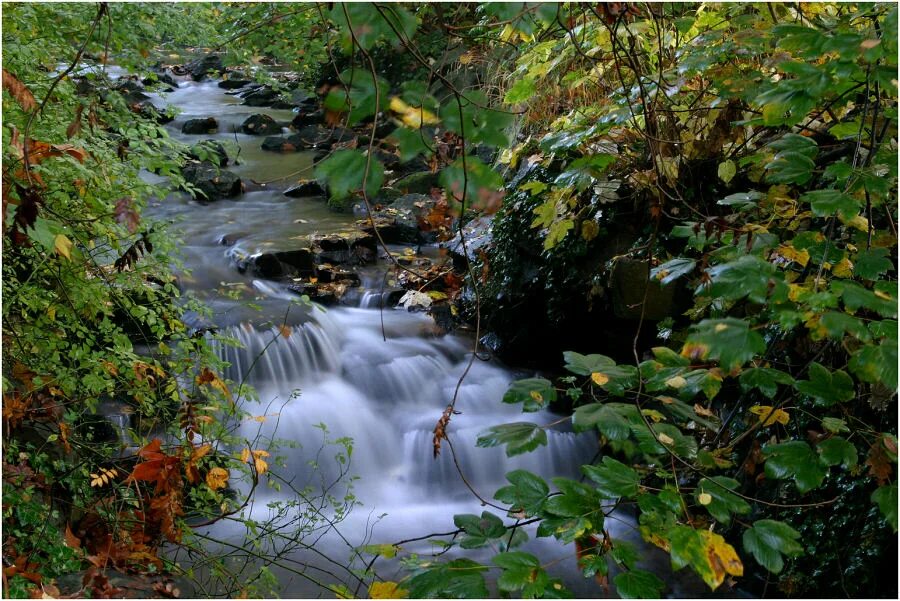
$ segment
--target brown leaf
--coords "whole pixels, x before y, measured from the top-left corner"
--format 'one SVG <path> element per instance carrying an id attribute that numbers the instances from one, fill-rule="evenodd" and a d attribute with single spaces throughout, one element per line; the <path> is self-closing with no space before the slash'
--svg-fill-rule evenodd
<path id="1" fill-rule="evenodd" d="M 39 108 L 34 96 L 27 86 L 16 77 L 5 69 L 2 69 L 2 85 L 11 95 L 22 108 L 26 112 L 30 112 Z"/>
<path id="2" fill-rule="evenodd" d="M 865 464 L 869 466 L 869 475 L 877 479 L 879 485 L 885 485 L 890 478 L 892 471 L 891 462 L 884 449 L 881 444 L 876 443 L 871 447 L 867 458 Z"/>
<path id="3" fill-rule="evenodd" d="M 140 221 L 140 217 L 134 206 L 132 197 L 123 197 L 117 201 L 114 210 L 114 215 L 117 222 L 126 226 L 128 230 L 132 234 L 136 232 Z"/>
<path id="4" fill-rule="evenodd" d="M 73 120 L 67 128 L 66 133 L 67 140 L 75 136 L 79 134 L 81 130 L 81 123 L 82 119 L 83 105 L 79 104 L 76 108 L 75 113 Z"/>

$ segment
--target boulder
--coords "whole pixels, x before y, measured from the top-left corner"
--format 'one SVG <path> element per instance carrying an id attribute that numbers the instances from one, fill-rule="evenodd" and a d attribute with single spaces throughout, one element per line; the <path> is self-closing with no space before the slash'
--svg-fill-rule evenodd
<path id="1" fill-rule="evenodd" d="M 449 240 L 440 244 L 441 248 L 447 249 L 457 269 L 464 270 L 466 266 L 466 250 L 470 261 L 475 261 L 478 256 L 478 251 L 489 246 L 492 240 L 492 218 L 488 216 L 482 216 L 468 222 L 463 228 L 462 236 L 457 232 L 455 236 Z M 466 240 L 463 246 L 463 236 Z"/>
<path id="2" fill-rule="evenodd" d="M 315 272 L 315 268 L 312 252 L 308 248 L 294 250 L 262 253 L 250 257 L 248 266 L 256 276 L 268 279 L 277 279 L 285 277 L 311 275 Z"/>
<path id="3" fill-rule="evenodd" d="M 252 83 L 252 80 L 240 78 L 238 77 L 232 78 L 228 78 L 224 79 L 218 83 L 218 87 L 229 90 L 233 90 L 242 88 Z"/>
<path id="4" fill-rule="evenodd" d="M 169 73 L 164 70 L 159 70 L 142 79 L 142 83 L 146 86 L 151 86 L 159 84 L 165 84 L 170 86 L 177 87 L 178 83 Z"/>
<path id="5" fill-rule="evenodd" d="M 202 81 L 208 74 L 213 73 L 217 74 L 222 73 L 225 69 L 220 55 L 211 54 L 204 57 L 188 63 L 185 67 L 194 81 Z"/>
<path id="6" fill-rule="evenodd" d="M 386 207 L 375 212 L 376 224 L 383 240 L 387 243 L 434 243 L 437 238 L 437 233 L 432 231 L 424 231 L 421 226 L 426 216 L 434 209 L 436 202 L 433 198 L 420 194 L 406 194 L 397 198 Z"/>
<path id="7" fill-rule="evenodd" d="M 376 256 L 377 240 L 369 233 L 361 231 L 354 231 L 350 232 L 312 236 L 312 245 L 316 259 L 319 263 L 342 264 L 364 264 L 374 262 Z"/>
<path id="8" fill-rule="evenodd" d="M 324 119 L 324 111 L 313 107 L 308 110 L 304 110 L 301 108 L 300 112 L 293 118 L 291 125 L 294 129 L 299 130 L 305 126 L 319 124 L 323 123 Z"/>
<path id="9" fill-rule="evenodd" d="M 424 171 L 410 174 L 395 181 L 390 185 L 395 188 L 407 194 L 413 193 L 422 194 L 430 194 L 432 188 L 439 187 L 439 174 L 428 171 Z"/>
<path id="10" fill-rule="evenodd" d="M 293 144 L 289 139 L 282 136 L 270 136 L 265 138 L 261 145 L 262 150 L 274 152 L 294 152 L 298 150 L 298 147 Z"/>
<path id="11" fill-rule="evenodd" d="M 300 129 L 296 134 L 289 136 L 288 140 L 298 148 L 312 148 L 329 144 L 335 141 L 337 141 L 332 130 L 327 129 L 317 125 L 310 125 Z"/>
<path id="12" fill-rule="evenodd" d="M 227 166 L 229 158 L 225 148 L 219 141 L 210 139 L 199 142 L 191 147 L 189 153 L 189 157 L 198 161 L 208 161 L 221 167 Z"/>
<path id="13" fill-rule="evenodd" d="M 242 132 L 249 135 L 264 135 L 269 136 L 281 134 L 282 128 L 272 117 L 262 114 L 254 114 L 247 118 L 241 125 Z"/>
<path id="14" fill-rule="evenodd" d="M 218 132 L 218 123 L 215 118 L 209 117 L 210 118 L 189 119 L 183 124 L 181 129 L 182 133 L 195 135 L 204 134 L 212 134 Z"/>
<path id="15" fill-rule="evenodd" d="M 267 86 L 263 86 L 252 90 L 245 94 L 241 94 L 244 105 L 257 107 L 270 106 L 280 99 L 280 93 Z"/>
<path id="16" fill-rule="evenodd" d="M 220 169 L 214 164 L 208 161 L 189 162 L 182 169 L 182 174 L 186 181 L 198 190 L 192 193 L 195 199 L 203 201 L 213 201 L 238 196 L 242 191 L 242 183 L 240 178 L 234 173 Z"/>
<path id="17" fill-rule="evenodd" d="M 284 191 L 284 195 L 291 197 L 299 197 L 322 196 L 326 195 L 326 191 L 318 181 L 314 180 L 302 180 Z"/>
<path id="18" fill-rule="evenodd" d="M 149 101 L 145 101 L 132 106 L 132 110 L 144 117 L 152 120 L 160 124 L 168 123 L 174 120 L 174 115 L 165 111 L 161 111 Z"/>
<path id="19" fill-rule="evenodd" d="M 142 93 L 144 89 L 143 85 L 135 79 L 127 78 L 120 78 L 115 85 L 115 89 L 124 93 Z M 141 94 L 144 99 L 150 98 L 148 96 Z"/>

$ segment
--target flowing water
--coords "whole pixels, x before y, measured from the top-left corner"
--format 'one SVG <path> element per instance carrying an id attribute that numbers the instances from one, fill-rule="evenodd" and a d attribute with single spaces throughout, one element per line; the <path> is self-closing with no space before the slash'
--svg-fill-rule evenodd
<path id="1" fill-rule="evenodd" d="M 240 198 L 203 205 L 178 193 L 149 207 L 149 216 L 169 222 L 182 238 L 180 246 L 187 271 L 179 275 L 182 287 L 200 296 L 212 307 L 216 324 L 240 342 L 240 347 L 219 344 L 219 353 L 230 365 L 225 376 L 256 388 L 260 403 L 247 406 L 260 420 L 246 420 L 239 433 L 259 449 L 275 437 L 295 446 L 282 448 L 283 467 L 271 467 L 283 480 L 282 490 L 260 487 L 249 512 L 260 520 L 274 515 L 297 494 L 290 487 L 318 499 L 323 486 L 339 500 L 350 490 L 360 504 L 332 528 L 315 521 L 330 510 L 309 518 L 302 505 L 282 509 L 283 532 L 316 522 L 315 536 L 279 559 L 282 597 L 334 597 L 310 581 L 345 582 L 353 591 L 357 581 L 334 563 L 348 563 L 352 548 L 366 544 L 383 544 L 454 530 L 453 515 L 486 510 L 463 481 L 489 501 L 509 470 L 523 468 L 548 478 L 555 475 L 579 478 L 578 466 L 594 457 L 597 441 L 589 434 L 578 435 L 557 426 L 550 431 L 548 448 L 509 459 L 500 448 L 476 448 L 476 435 L 488 426 L 515 421 L 548 423 L 561 417 L 548 413 L 522 415 L 517 408 L 500 401 L 514 374 L 500 365 L 476 359 L 460 387 L 450 428 L 456 464 L 446 443 L 437 459 L 433 458 L 432 432 L 471 357 L 471 339 L 437 335 L 429 317 L 396 309 L 378 310 L 382 296 L 376 284 L 381 278 L 367 273 L 355 307 L 311 308 L 296 304 L 296 297 L 277 284 L 241 275 L 230 264 L 222 236 L 236 236 L 244 253 L 302 247 L 309 234 L 347 229 L 355 217 L 329 212 L 323 199 L 290 199 L 281 192 L 297 178 L 310 177 L 311 153 L 277 154 L 260 151 L 261 138 L 233 132 L 249 114 L 265 113 L 287 124 L 291 111 L 246 107 L 212 82 L 181 81 L 177 90 L 154 102 L 175 104 L 183 113 L 167 127 L 173 137 L 189 142 L 210 138 L 239 144 L 242 163 L 232 169 L 251 185 Z M 551 539 L 535 539 L 533 529 L 526 529 L 531 537 L 522 549 L 536 554 L 581 597 L 605 596 L 605 590 L 579 575 L 573 548 Z M 212 116 L 220 121 L 219 133 L 211 136 L 186 136 L 179 132 L 185 119 Z M 228 544 L 246 545 L 247 532 L 235 525 L 221 524 L 209 529 L 209 535 Z M 607 522 L 612 535 L 638 541 L 631 519 L 624 516 Z M 423 557 L 437 549 L 432 541 L 422 540 L 401 544 L 404 553 L 415 552 Z M 376 565 L 380 579 L 397 580 L 403 576 L 395 562 L 381 560 Z M 352 453 L 341 452 L 342 445 L 322 445 L 326 439 L 352 438 Z M 657 573 L 666 569 L 656 558 L 651 565 Z"/>

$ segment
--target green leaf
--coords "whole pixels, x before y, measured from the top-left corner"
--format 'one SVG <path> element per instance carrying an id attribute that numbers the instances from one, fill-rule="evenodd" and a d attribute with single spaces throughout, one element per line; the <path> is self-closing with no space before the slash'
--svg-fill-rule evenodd
<path id="1" fill-rule="evenodd" d="M 767 458 L 764 469 L 766 476 L 775 479 L 793 479 L 799 492 L 805 493 L 821 485 L 826 475 L 826 470 L 820 463 L 817 456 L 806 442 L 794 440 L 786 443 L 765 445 L 762 450 L 763 455 Z"/>
<path id="2" fill-rule="evenodd" d="M 573 417 L 573 429 L 578 433 L 595 427 L 610 440 L 617 441 L 627 440 L 631 432 L 630 424 L 615 407 L 610 404 L 593 403 L 576 408 Z"/>
<path id="3" fill-rule="evenodd" d="M 600 513 L 599 518 L 602 522 L 601 499 L 596 490 L 591 487 L 576 481 L 564 478 L 554 478 L 553 482 L 559 489 L 561 494 L 550 496 L 544 504 L 544 510 L 554 515 L 565 517 L 581 517 L 596 513 Z"/>
<path id="4" fill-rule="evenodd" d="M 638 474 L 635 470 L 610 457 L 604 457 L 600 466 L 582 465 L 582 472 L 597 484 L 597 490 L 603 498 L 614 499 L 621 497 L 632 497 L 637 494 L 640 481 Z"/>
<path id="5" fill-rule="evenodd" d="M 503 591 L 510 592 L 533 586 L 541 579 L 544 586 L 549 583 L 549 579 L 540 565 L 540 561 L 534 556 L 528 553 L 520 552 L 506 552 L 495 555 L 492 560 L 495 564 L 504 569 L 497 582 L 498 588 Z"/>
<path id="6" fill-rule="evenodd" d="M 634 569 L 619 574 L 613 579 L 617 592 L 621 598 L 640 598 L 649 599 L 660 598 L 665 585 L 665 583 L 652 573 L 644 570 Z"/>
<path id="7" fill-rule="evenodd" d="M 615 162 L 618 156 L 610 154 L 597 154 L 582 157 L 573 161 L 553 182 L 560 186 L 573 186 L 579 193 L 584 191 L 603 175 L 608 166 Z"/>
<path id="8" fill-rule="evenodd" d="M 316 178 L 327 183 L 331 199 L 341 200 L 351 195 L 362 191 L 364 176 L 365 180 L 366 194 L 370 199 L 375 197 L 380 189 L 384 179 L 384 169 L 380 162 L 373 158 L 369 159 L 356 150 L 339 150 L 331 156 L 317 165 L 314 172 Z M 370 168 L 366 178 L 367 163 Z"/>
<path id="9" fill-rule="evenodd" d="M 849 368 L 860 380 L 871 383 L 881 383 L 890 390 L 896 390 L 898 385 L 898 343 L 895 329 L 893 337 L 886 338 L 878 345 L 871 344 L 863 346 L 852 354 L 849 364 Z"/>
<path id="10" fill-rule="evenodd" d="M 783 274 L 778 272 L 775 266 L 754 255 L 741 255 L 737 260 L 714 266 L 707 271 L 712 283 L 709 289 L 709 294 L 722 297 L 728 300 L 737 300 L 746 296 L 750 301 L 758 303 L 765 303 L 771 294 L 783 291 L 786 287 L 783 281 Z"/>
<path id="11" fill-rule="evenodd" d="M 447 563 L 434 566 L 421 573 L 414 576 L 409 580 L 409 598 L 487 598 L 489 594 L 482 572 L 487 571 L 488 567 L 466 559 L 457 559 Z"/>
<path id="12" fill-rule="evenodd" d="M 696 265 L 696 261 L 692 259 L 682 258 L 675 258 L 656 267 L 651 270 L 651 277 L 659 281 L 663 285 L 667 285 L 682 276 L 691 273 L 694 269 Z"/>
<path id="13" fill-rule="evenodd" d="M 401 162 L 407 162 L 420 155 L 429 156 L 433 153 L 428 144 L 431 140 L 419 130 L 414 130 L 403 127 L 399 127 L 390 134 L 389 138 L 396 143 L 399 149 Z"/>
<path id="14" fill-rule="evenodd" d="M 871 337 L 862 319 L 837 311 L 827 311 L 821 317 L 819 322 L 826 330 L 829 337 L 839 340 L 848 332 L 863 342 L 871 341 Z"/>
<path id="15" fill-rule="evenodd" d="M 767 519 L 757 521 L 743 533 L 743 545 L 745 550 L 753 555 L 757 562 L 772 574 L 779 574 L 783 568 L 783 555 L 791 557 L 803 554 L 804 550 L 799 542 L 801 534 L 783 522 Z"/>
<path id="16" fill-rule="evenodd" d="M 850 430 L 845 421 L 841 419 L 832 417 L 824 417 L 821 421 L 824 428 L 831 433 L 850 432 Z"/>
<path id="17" fill-rule="evenodd" d="M 727 370 L 739 367 L 757 355 L 766 351 L 766 344 L 761 335 L 754 331 L 750 330 L 749 323 L 739 319 L 727 318 L 725 319 L 707 319 L 692 327 L 686 343 L 702 351 L 702 355 L 719 361 L 721 366 Z"/>
<path id="18" fill-rule="evenodd" d="M 549 493 L 549 487 L 543 479 L 525 470 L 514 470 L 506 474 L 506 478 L 511 484 L 497 490 L 493 498 L 511 506 L 511 511 L 523 511 L 530 516 L 536 515 L 540 510 L 543 503 Z"/>
<path id="19" fill-rule="evenodd" d="M 797 184 L 802 185 L 807 183 L 811 180 L 815 166 L 814 160 L 805 155 L 798 152 L 781 152 L 775 156 L 774 160 L 766 165 L 767 173 L 767 182 L 775 184 Z"/>
<path id="20" fill-rule="evenodd" d="M 872 248 L 867 251 L 862 251 L 857 254 L 854 261 L 854 275 L 864 279 L 874 280 L 893 269 L 893 264 L 888 257 L 888 249 L 884 248 Z"/>
<path id="21" fill-rule="evenodd" d="M 395 43 L 399 43 L 393 28 L 401 31 L 407 40 L 415 33 L 416 25 L 416 20 L 409 12 L 399 6 L 387 5 L 380 12 L 373 4 L 365 3 L 339 3 L 329 13 L 329 17 L 337 24 L 341 34 L 341 45 L 348 54 L 355 44 L 365 50 L 371 49 L 378 40 L 386 38 Z"/>
<path id="22" fill-rule="evenodd" d="M 329 110 L 337 112 L 348 112 L 348 124 L 353 125 L 364 119 L 373 115 L 387 107 L 388 103 L 389 84 L 381 78 L 373 76 L 368 70 L 360 69 L 349 69 L 340 74 L 340 79 L 349 89 L 333 88 L 323 102 L 324 107 Z"/>
<path id="23" fill-rule="evenodd" d="M 625 540 L 619 539 L 612 540 L 612 547 L 609 551 L 610 557 L 618 564 L 630 570 L 640 561 L 642 557 L 635 545 Z"/>
<path id="24" fill-rule="evenodd" d="M 757 191 L 750 191 L 748 192 L 736 193 L 728 196 L 718 201 L 717 204 L 725 206 L 733 206 L 740 210 L 745 210 L 753 208 L 757 206 L 759 200 L 765 197 L 765 195 Z"/>
<path id="25" fill-rule="evenodd" d="M 493 539 L 499 539 L 507 533 L 501 518 L 485 510 L 480 517 L 473 514 L 460 514 L 454 515 L 454 523 L 456 527 L 464 530 L 465 534 L 460 545 L 463 549 L 471 549 L 485 546 Z"/>
<path id="26" fill-rule="evenodd" d="M 742 391 L 746 392 L 754 388 L 758 388 L 765 396 L 771 399 L 777 394 L 779 384 L 786 385 L 794 384 L 794 379 L 788 374 L 780 370 L 769 368 L 750 368 L 742 372 L 739 379 Z"/>
<path id="27" fill-rule="evenodd" d="M 829 216 L 837 212 L 846 219 L 850 219 L 858 214 L 860 206 L 860 202 L 839 190 L 833 189 L 826 189 L 807 192 L 800 197 L 800 202 L 808 202 L 811 206 L 813 213 L 818 216 L 823 217 Z"/>
<path id="28" fill-rule="evenodd" d="M 703 478 L 699 483 L 694 493 L 695 502 L 705 507 L 710 514 L 717 520 L 726 525 L 730 523 L 732 514 L 745 515 L 750 513 L 751 507 L 745 500 L 731 492 L 740 485 L 736 480 L 722 476 L 716 476 L 711 478 Z M 705 498 L 700 497 L 705 494 L 709 496 L 709 503 L 704 503 Z"/>
<path id="29" fill-rule="evenodd" d="M 723 182 L 727 184 L 733 179 L 737 172 L 737 167 L 733 160 L 729 159 L 719 164 L 717 171 L 717 175 Z"/>
<path id="30" fill-rule="evenodd" d="M 502 177 L 475 156 L 467 156 L 465 160 L 465 170 L 463 166 L 463 159 L 459 158 L 441 172 L 439 180 L 442 186 L 446 189 L 448 196 L 457 202 L 464 203 L 466 208 L 483 208 L 489 204 L 491 199 L 500 196 L 503 183 Z"/>
<path id="31" fill-rule="evenodd" d="M 809 380 L 802 380 L 794 383 L 795 389 L 816 399 L 820 405 L 828 406 L 853 399 L 856 395 L 855 388 L 852 378 L 845 372 L 841 370 L 831 371 L 826 367 L 816 362 L 811 362 L 809 369 Z"/>
<path id="32" fill-rule="evenodd" d="M 505 95 L 504 102 L 508 104 L 516 104 L 524 102 L 531 98 L 536 92 L 535 80 L 527 76 L 516 81 L 510 88 Z"/>
<path id="33" fill-rule="evenodd" d="M 492 447 L 502 445 L 506 445 L 506 455 L 510 457 L 516 455 L 532 451 L 538 447 L 547 445 L 547 435 L 544 429 L 537 424 L 524 422 L 517 422 L 492 427 L 480 434 L 476 443 L 478 447 Z"/>
<path id="34" fill-rule="evenodd" d="M 858 454 L 854 445 L 843 438 L 839 437 L 832 437 L 817 444 L 817 449 L 822 463 L 827 466 L 842 465 L 847 468 L 851 468 L 857 465 L 858 458 Z"/>
<path id="35" fill-rule="evenodd" d="M 636 385 L 638 374 L 636 367 L 628 365 L 617 365 L 615 361 L 606 356 L 598 354 L 584 355 L 571 351 L 564 352 L 565 367 L 568 371 L 581 375 L 592 376 L 600 373 L 603 377 L 598 379 L 604 383 L 597 384 L 612 394 L 618 396 L 624 395 L 625 390 Z"/>
<path id="36" fill-rule="evenodd" d="M 870 499 L 877 504 L 882 514 L 888 522 L 895 533 L 898 531 L 898 486 L 896 482 L 892 484 L 880 487 L 873 492 Z"/>
<path id="37" fill-rule="evenodd" d="M 651 350 L 654 356 L 658 362 L 665 366 L 674 367 L 690 366 L 690 359 L 679 354 L 673 349 L 666 347 L 653 347 Z"/>
<path id="38" fill-rule="evenodd" d="M 530 378 L 514 381 L 503 397 L 503 402 L 510 404 L 523 403 L 523 412 L 534 412 L 545 408 L 548 404 L 556 401 L 557 397 L 556 390 L 551 382 L 542 378 Z"/>
<path id="39" fill-rule="evenodd" d="M 564 239 L 568 232 L 574 228 L 574 220 L 566 218 L 555 221 L 549 226 L 544 243 L 544 250 L 550 250 L 553 248 Z"/>

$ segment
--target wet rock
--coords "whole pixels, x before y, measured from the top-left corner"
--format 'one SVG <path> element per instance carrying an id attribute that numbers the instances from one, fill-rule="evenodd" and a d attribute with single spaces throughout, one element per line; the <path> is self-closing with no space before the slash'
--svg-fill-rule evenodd
<path id="1" fill-rule="evenodd" d="M 115 89 L 124 93 L 142 93 L 144 90 L 144 86 L 134 78 L 120 78 L 115 85 Z M 144 100 L 150 97 L 142 94 Z"/>
<path id="2" fill-rule="evenodd" d="M 492 217 L 483 216 L 470 221 L 463 227 L 462 236 L 458 233 L 451 239 L 442 243 L 439 247 L 447 249 L 457 269 L 466 269 L 466 250 L 470 261 L 474 261 L 478 256 L 478 251 L 489 246 L 492 240 Z M 465 238 L 465 245 L 461 242 Z"/>
<path id="3" fill-rule="evenodd" d="M 359 275 L 355 272 L 334 267 L 326 264 L 316 266 L 315 272 L 315 276 L 318 282 L 323 284 L 330 283 L 342 283 L 354 287 L 358 287 L 361 282 Z"/>
<path id="4" fill-rule="evenodd" d="M 238 196 L 242 191 L 242 181 L 236 174 L 225 170 L 221 170 L 214 164 L 208 161 L 187 163 L 182 169 L 182 174 L 187 183 L 191 184 L 197 190 L 192 193 L 195 199 L 205 201 L 213 201 Z"/>
<path id="5" fill-rule="evenodd" d="M 265 138 L 261 145 L 262 150 L 274 152 L 295 152 L 300 149 L 292 143 L 289 139 L 282 136 L 271 136 Z"/>
<path id="6" fill-rule="evenodd" d="M 226 149 L 220 142 L 211 139 L 202 141 L 192 146 L 189 152 L 190 158 L 199 161 L 208 161 L 221 167 L 227 166 L 229 159 Z"/>
<path id="7" fill-rule="evenodd" d="M 439 174 L 428 171 L 424 171 L 410 174 L 395 181 L 390 185 L 395 188 L 407 194 L 413 193 L 422 194 L 430 194 L 432 188 L 439 187 Z"/>
<path id="8" fill-rule="evenodd" d="M 373 215 L 373 220 L 360 220 L 358 223 L 364 232 L 375 237 L 377 231 L 378 235 L 385 244 L 415 244 L 418 240 L 418 229 L 400 221 L 394 216 L 389 216 L 378 212 Z"/>
<path id="9" fill-rule="evenodd" d="M 647 282 L 648 267 L 646 262 L 628 259 L 619 259 L 612 270 L 610 292 L 615 316 L 622 319 L 640 319 L 643 312 L 644 319 L 657 321 L 674 314 L 676 292 L 678 287 L 673 285 L 663 286 L 654 278 Z"/>
<path id="10" fill-rule="evenodd" d="M 288 277 L 306 277 L 314 275 L 315 267 L 313 255 L 310 249 L 304 248 L 294 250 L 259 253 L 251 255 L 236 245 L 229 248 L 226 254 L 230 261 L 231 265 L 241 273 L 249 272 L 256 276 L 268 279 L 280 279 Z"/>
<path id="11" fill-rule="evenodd" d="M 245 232 L 236 232 L 222 235 L 221 237 L 217 239 L 217 243 L 224 246 L 234 246 L 237 242 L 239 240 L 247 235 Z"/>
<path id="12" fill-rule="evenodd" d="M 299 130 L 304 127 L 310 125 L 322 124 L 324 120 L 324 111 L 315 109 L 315 107 L 313 107 L 308 110 L 301 110 L 292 120 L 291 125 L 294 129 Z"/>
<path id="13" fill-rule="evenodd" d="M 369 233 L 358 231 L 336 233 L 324 235 L 315 235 L 311 237 L 312 246 L 318 263 L 343 264 L 364 264 L 374 262 L 376 256 L 377 240 Z"/>
<path id="14" fill-rule="evenodd" d="M 204 57 L 188 63 L 185 67 L 194 81 L 201 81 L 208 75 L 212 73 L 218 74 L 226 71 L 220 55 L 211 54 Z"/>
<path id="15" fill-rule="evenodd" d="M 174 87 L 178 87 L 177 81 L 165 70 L 160 70 L 142 79 L 142 83 L 146 86 L 151 86 L 159 84 L 165 84 Z"/>
<path id="16" fill-rule="evenodd" d="M 267 86 L 254 89 L 245 94 L 240 95 L 243 99 L 243 105 L 258 107 L 266 106 L 270 106 L 280 99 L 280 93 Z"/>
<path id="17" fill-rule="evenodd" d="M 107 568 L 100 572 L 84 571 L 58 576 L 57 583 L 60 595 L 75 597 L 90 594 L 117 598 L 136 599 L 161 598 L 190 598 L 194 596 L 194 586 L 189 580 L 168 575 L 134 574 L 127 574 L 112 568 Z M 76 537 L 84 533 L 76 531 Z"/>
<path id="18" fill-rule="evenodd" d="M 281 134 L 282 128 L 272 117 L 262 114 L 254 114 L 247 118 L 241 125 L 241 129 L 245 134 L 252 135 L 264 135 L 269 136 Z"/>
<path id="19" fill-rule="evenodd" d="M 215 118 L 209 117 L 210 118 L 189 119 L 183 124 L 181 129 L 182 133 L 195 135 L 202 134 L 212 134 L 218 132 L 218 123 Z"/>
<path id="20" fill-rule="evenodd" d="M 326 191 L 318 181 L 314 180 L 303 180 L 284 191 L 284 195 L 291 197 L 300 197 L 321 196 L 326 195 Z"/>
<path id="21" fill-rule="evenodd" d="M 149 101 L 145 101 L 132 106 L 133 111 L 148 119 L 150 119 L 160 124 L 168 123 L 174 120 L 174 115 L 166 111 L 161 111 Z"/>
<path id="22" fill-rule="evenodd" d="M 373 148 L 371 152 L 373 157 L 381 163 L 386 169 L 391 170 L 395 169 L 400 163 L 400 159 L 398 155 L 379 148 Z M 360 144 L 363 144 L 361 137 L 360 139 Z"/>
<path id="23" fill-rule="evenodd" d="M 230 77 L 225 79 L 224 79 L 218 83 L 218 87 L 229 90 L 233 90 L 242 88 L 252 83 L 252 80 L 236 77 L 232 78 Z"/>
<path id="24" fill-rule="evenodd" d="M 120 92 L 126 104 L 130 106 L 140 104 L 149 101 L 150 97 L 139 90 L 124 90 Z"/>
<path id="25" fill-rule="evenodd" d="M 317 125 L 312 125 L 301 128 L 296 134 L 289 136 L 288 140 L 293 144 L 299 148 L 312 148 L 328 144 L 338 140 L 334 135 L 333 131 Z"/>
<path id="26" fill-rule="evenodd" d="M 310 107 L 310 101 L 314 102 L 313 107 L 317 105 L 316 99 L 303 89 L 295 89 L 286 97 L 283 95 L 272 104 L 272 107 L 278 109 L 292 109 L 305 106 Z M 292 82 L 288 85 L 296 85 L 296 82 Z"/>

